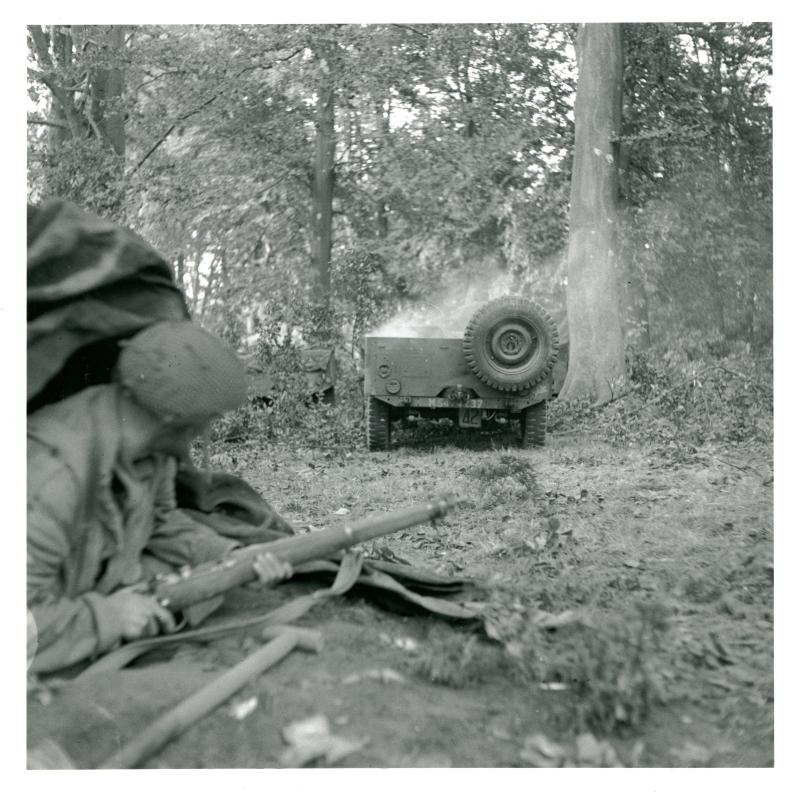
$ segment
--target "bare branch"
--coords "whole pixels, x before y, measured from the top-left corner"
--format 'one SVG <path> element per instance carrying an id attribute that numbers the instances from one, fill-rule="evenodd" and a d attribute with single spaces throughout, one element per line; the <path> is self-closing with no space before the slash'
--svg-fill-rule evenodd
<path id="1" fill-rule="evenodd" d="M 131 171 L 130 176 L 134 175 L 150 157 L 166 140 L 179 123 L 199 113 L 214 102 L 225 93 L 221 88 L 217 93 L 197 107 L 183 114 L 176 119 L 148 151 Z M 243 68 L 233 76 L 235 79 L 250 71 L 260 68 L 270 69 L 277 62 L 284 62 L 289 60 L 302 52 L 304 48 L 298 48 L 292 53 L 284 57 L 276 59 L 273 64 L 265 65 L 260 64 Z"/>
<path id="2" fill-rule="evenodd" d="M 92 118 L 91 113 L 86 113 L 86 119 L 92 130 L 100 143 L 104 142 L 110 145 L 110 141 L 108 141 L 101 131 L 94 119 Z"/>
<path id="3" fill-rule="evenodd" d="M 410 25 L 392 23 L 391 26 L 412 31 L 414 33 L 425 38 L 430 38 L 429 34 L 425 33 Z"/>
<path id="4" fill-rule="evenodd" d="M 26 120 L 28 125 L 39 125 L 50 126 L 59 128 L 64 129 L 69 129 L 68 125 L 62 123 L 39 119 L 34 118 Z"/>
<path id="5" fill-rule="evenodd" d="M 167 70 L 151 77 L 132 89 L 133 93 L 137 92 L 149 85 L 161 79 L 166 76 L 173 75 L 181 75 L 186 74 L 186 70 Z"/>
<path id="6" fill-rule="evenodd" d="M 70 92 L 59 85 L 44 72 L 33 70 L 28 71 L 34 75 L 50 90 L 54 98 L 60 105 L 72 136 L 77 139 L 80 131 L 80 126 L 77 115 L 73 107 Z M 48 69 L 53 70 L 53 64 L 49 50 L 49 37 L 43 30 L 41 26 L 33 25 L 27 27 L 34 43 L 39 62 Z"/>
<path id="7" fill-rule="evenodd" d="M 38 60 L 47 67 L 52 67 L 52 62 L 49 51 L 49 36 L 44 31 L 40 25 L 29 25 L 28 29 L 35 47 Z"/>
<path id="8" fill-rule="evenodd" d="M 198 113 L 210 105 L 222 95 L 222 91 L 209 99 L 196 108 L 180 116 L 162 135 L 141 159 L 133 169 L 130 175 L 134 175 L 153 153 L 165 142 L 167 138 L 180 122 L 185 120 Z"/>

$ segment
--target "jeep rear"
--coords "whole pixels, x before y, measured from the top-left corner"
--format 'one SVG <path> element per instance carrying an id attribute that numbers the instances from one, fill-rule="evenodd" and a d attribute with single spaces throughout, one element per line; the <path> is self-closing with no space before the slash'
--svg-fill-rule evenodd
<path id="1" fill-rule="evenodd" d="M 448 417 L 461 427 L 480 428 L 489 423 L 519 419 L 521 444 L 525 447 L 543 445 L 546 431 L 546 401 L 554 395 L 552 371 L 558 352 L 558 332 L 548 314 L 534 302 L 514 297 L 504 297 L 490 302 L 473 315 L 462 338 L 402 338 L 367 336 L 365 348 L 365 387 L 368 449 L 373 450 L 389 449 L 391 440 L 391 422 L 414 414 L 424 417 Z"/>

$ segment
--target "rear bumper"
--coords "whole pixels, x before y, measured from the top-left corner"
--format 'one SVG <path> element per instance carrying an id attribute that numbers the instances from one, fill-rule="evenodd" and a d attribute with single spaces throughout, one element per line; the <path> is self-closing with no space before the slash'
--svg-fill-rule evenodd
<path id="1" fill-rule="evenodd" d="M 514 395 L 491 397 L 472 398 L 462 402 L 456 402 L 446 398 L 438 397 L 425 397 L 404 395 L 370 394 L 375 398 L 395 407 L 438 409 L 456 409 L 460 408 L 492 410 L 506 410 L 512 412 L 518 412 L 532 405 L 550 399 L 552 387 L 548 380 L 543 388 L 538 387 L 524 396 Z"/>

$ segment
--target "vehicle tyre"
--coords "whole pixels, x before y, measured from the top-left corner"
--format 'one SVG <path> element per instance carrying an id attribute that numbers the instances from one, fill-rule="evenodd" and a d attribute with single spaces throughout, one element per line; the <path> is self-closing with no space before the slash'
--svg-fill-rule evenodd
<path id="1" fill-rule="evenodd" d="M 463 348 L 466 362 L 475 375 L 486 384 L 501 391 L 523 391 L 537 384 L 551 372 L 558 356 L 558 333 L 556 325 L 547 312 L 533 301 L 508 295 L 489 302 L 476 312 L 470 320 L 464 333 Z"/>
<path id="2" fill-rule="evenodd" d="M 370 451 L 388 451 L 390 447 L 391 434 L 390 405 L 374 397 L 368 397 L 366 405 L 366 424 L 367 446 Z"/>
<path id="3" fill-rule="evenodd" d="M 544 401 L 537 404 L 529 406 L 522 411 L 520 415 L 521 433 L 521 448 L 531 448 L 544 446 L 546 433 L 546 407 L 547 403 Z"/>

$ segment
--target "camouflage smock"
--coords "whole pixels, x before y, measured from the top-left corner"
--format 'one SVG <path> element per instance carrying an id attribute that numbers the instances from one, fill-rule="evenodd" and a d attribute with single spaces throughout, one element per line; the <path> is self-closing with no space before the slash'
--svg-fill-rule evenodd
<path id="1" fill-rule="evenodd" d="M 37 650 L 30 670 L 34 672 L 52 671 L 109 650 L 121 641 L 120 633 L 106 597 L 120 587 L 141 581 L 146 570 L 197 563 L 220 557 L 237 545 L 176 508 L 174 485 L 176 460 L 158 453 L 134 465 L 120 459 L 119 385 L 94 386 L 58 403 L 45 407 L 28 417 L 27 592 L 30 625 L 35 625 Z"/>

